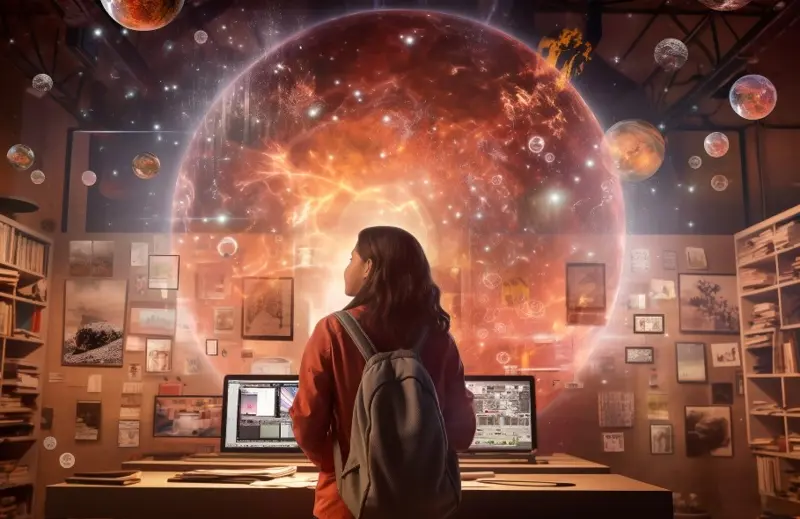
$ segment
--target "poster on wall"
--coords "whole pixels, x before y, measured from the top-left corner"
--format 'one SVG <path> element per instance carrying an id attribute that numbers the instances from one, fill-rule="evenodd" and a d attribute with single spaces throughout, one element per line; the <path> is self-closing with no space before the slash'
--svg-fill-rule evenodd
<path id="1" fill-rule="evenodd" d="M 670 250 L 664 250 L 662 254 L 662 268 L 665 270 L 677 270 L 677 252 Z"/>
<path id="2" fill-rule="evenodd" d="M 149 253 L 149 245 L 145 242 L 131 242 L 130 259 L 130 267 L 146 267 L 147 265 Z"/>
<path id="3" fill-rule="evenodd" d="M 149 255 L 148 272 L 148 288 L 159 290 L 178 290 L 179 286 L 180 256 L 176 255 Z"/>
<path id="4" fill-rule="evenodd" d="M 662 314 L 634 314 L 633 319 L 633 333 L 638 334 L 665 334 L 665 316 Z"/>
<path id="5" fill-rule="evenodd" d="M 252 278 L 243 278 L 242 339 L 259 340 L 293 341 L 293 331 L 294 279 L 289 277 L 279 278 Z"/>
<path id="6" fill-rule="evenodd" d="M 176 308 L 164 307 L 160 308 L 152 307 L 131 307 L 130 312 L 129 329 L 129 333 L 133 335 L 168 336 L 173 336 L 176 328 L 177 312 Z"/>
<path id="7" fill-rule="evenodd" d="M 140 431 L 140 422 L 136 420 L 121 420 L 118 424 L 118 446 L 121 448 L 132 448 L 139 447 Z"/>
<path id="8" fill-rule="evenodd" d="M 69 276 L 74 277 L 113 277 L 114 252 L 115 244 L 111 241 L 71 241 L 69 244 Z"/>
<path id="9" fill-rule="evenodd" d="M 605 263 L 567 263 L 566 270 L 567 325 L 594 325 L 601 326 L 605 324 L 606 301 L 605 270 Z"/>
<path id="10" fill-rule="evenodd" d="M 674 454 L 673 439 L 673 429 L 671 424 L 650 424 L 650 436 L 651 454 Z"/>
<path id="11" fill-rule="evenodd" d="M 195 437 L 216 438 L 221 437 L 222 405 L 222 396 L 187 396 L 175 397 L 155 396 L 155 404 L 153 437 L 190 438 Z"/>
<path id="12" fill-rule="evenodd" d="M 707 382 L 707 369 L 704 343 L 692 343 L 678 342 L 676 345 L 676 363 L 677 381 L 680 383 L 703 383 Z"/>
<path id="13" fill-rule="evenodd" d="M 100 436 L 101 416 L 101 401 L 78 401 L 76 405 L 76 410 L 74 440 L 83 441 L 98 441 Z"/>
<path id="14" fill-rule="evenodd" d="M 148 338 L 146 341 L 146 371 L 150 373 L 163 373 L 171 371 L 172 365 L 172 340 L 161 338 Z"/>
<path id="15" fill-rule="evenodd" d="M 733 457 L 733 447 L 731 421 L 731 408 L 727 406 L 685 406 L 685 426 L 687 457 L 713 456 L 718 457 Z"/>
<path id="16" fill-rule="evenodd" d="M 739 343 L 711 343 L 711 355 L 713 367 L 737 367 L 741 366 L 741 361 L 739 353 Z"/>
<path id="17" fill-rule="evenodd" d="M 631 267 L 631 272 L 635 274 L 638 273 L 646 273 L 650 271 L 650 253 L 649 249 L 643 249 L 632 249 L 630 253 Z"/>
<path id="18" fill-rule="evenodd" d="M 669 420 L 669 403 L 668 394 L 663 392 L 647 392 L 647 420 Z"/>
<path id="19" fill-rule="evenodd" d="M 65 282 L 64 322 L 64 341 L 62 351 L 62 366 L 98 366 L 121 367 L 123 360 L 123 345 L 127 284 L 126 280 L 84 279 L 70 279 Z"/>
<path id="20" fill-rule="evenodd" d="M 705 274 L 679 274 L 679 308 L 680 330 L 684 333 L 698 333 L 739 334 L 739 315 L 738 296 L 735 275 Z"/>
<path id="21" fill-rule="evenodd" d="M 632 427 L 634 414 L 634 395 L 632 392 L 611 391 L 598 393 L 598 401 L 599 427 Z"/>
<path id="22" fill-rule="evenodd" d="M 705 251 L 703 248 L 693 247 L 686 247 L 685 250 L 687 261 L 688 270 L 704 270 L 708 268 L 708 265 Z"/>
<path id="23" fill-rule="evenodd" d="M 221 334 L 232 333 L 235 328 L 235 309 L 232 307 L 216 307 L 213 311 L 214 324 L 213 329 L 215 334 Z"/>
<path id="24" fill-rule="evenodd" d="M 610 433 L 602 433 L 603 444 L 603 448 L 604 452 L 624 452 L 624 433 L 620 432 L 614 432 Z"/>

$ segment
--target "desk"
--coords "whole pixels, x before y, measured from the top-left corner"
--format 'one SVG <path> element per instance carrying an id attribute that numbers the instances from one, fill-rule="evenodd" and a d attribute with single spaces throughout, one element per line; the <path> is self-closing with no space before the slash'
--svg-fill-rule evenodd
<path id="1" fill-rule="evenodd" d="M 537 459 L 548 462 L 544 464 L 532 464 L 523 459 L 510 460 L 489 456 L 462 457 L 460 461 L 462 471 L 491 471 L 508 474 L 609 474 L 611 469 L 607 466 L 565 454 L 554 454 L 550 456 L 538 456 Z M 227 469 L 269 467 L 290 465 L 297 466 L 299 472 L 317 472 L 316 468 L 303 457 L 276 457 L 252 458 L 241 458 L 189 457 L 176 460 L 155 460 L 151 458 L 140 460 L 124 462 L 121 467 L 125 470 L 180 472 L 201 469 Z"/>
<path id="2" fill-rule="evenodd" d="M 313 490 L 305 487 L 313 484 L 314 474 L 298 474 L 291 480 L 303 486 L 297 489 L 274 486 L 263 488 L 240 485 L 201 483 L 169 483 L 165 481 L 173 474 L 162 472 L 144 472 L 141 483 L 127 487 L 60 484 L 47 486 L 44 519 L 78 518 L 83 519 L 107 518 L 112 519 L 173 519 L 177 517 L 197 519 L 310 519 L 313 503 Z M 522 518 L 573 519 L 596 518 L 599 514 L 610 519 L 672 519 L 671 493 L 667 490 L 617 475 L 606 474 L 542 475 L 521 474 L 513 476 L 513 480 L 566 482 L 575 483 L 574 487 L 555 488 L 504 486 L 471 482 L 464 482 L 463 502 L 456 519 L 485 519 L 493 517 Z"/>

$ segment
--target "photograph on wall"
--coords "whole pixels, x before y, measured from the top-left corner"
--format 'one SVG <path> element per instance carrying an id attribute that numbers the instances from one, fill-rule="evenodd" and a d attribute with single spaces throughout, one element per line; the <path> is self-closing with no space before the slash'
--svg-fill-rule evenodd
<path id="1" fill-rule="evenodd" d="M 567 325 L 605 325 L 606 299 L 605 272 L 605 263 L 566 263 L 566 273 Z"/>
<path id="2" fill-rule="evenodd" d="M 639 294 L 630 294 L 628 301 L 628 309 L 633 310 L 647 310 L 647 294 L 641 293 Z"/>
<path id="3" fill-rule="evenodd" d="M 149 248 L 149 244 L 145 242 L 131 242 L 130 259 L 130 267 L 146 267 L 148 264 Z"/>
<path id="4" fill-rule="evenodd" d="M 650 297 L 654 300 L 671 300 L 677 298 L 675 283 L 673 280 L 656 279 L 651 279 L 650 284 Z"/>
<path id="5" fill-rule="evenodd" d="M 293 334 L 294 279 L 288 278 L 243 278 L 242 338 L 256 340 L 293 341 Z"/>
<path id="6" fill-rule="evenodd" d="M 680 330 L 684 333 L 706 333 L 739 334 L 739 309 L 737 299 L 736 275 L 702 274 L 679 274 L 679 310 Z"/>
<path id="7" fill-rule="evenodd" d="M 118 424 L 118 447 L 123 448 L 132 448 L 139 447 L 140 429 L 140 422 L 133 420 L 121 420 Z"/>
<path id="8" fill-rule="evenodd" d="M 708 266 L 705 250 L 703 248 L 693 247 L 687 247 L 685 248 L 688 270 L 706 270 Z"/>
<path id="9" fill-rule="evenodd" d="M 669 401 L 668 394 L 663 392 L 647 392 L 647 420 L 659 420 L 664 421 L 669 420 Z"/>
<path id="10" fill-rule="evenodd" d="M 631 272 L 635 274 L 640 273 L 646 273 L 650 271 L 650 253 L 649 249 L 644 249 L 641 248 L 637 249 L 632 249 L 630 253 L 631 267 Z"/>
<path id="11" fill-rule="evenodd" d="M 154 424 L 153 437 L 189 438 L 217 438 L 221 436 L 222 411 L 222 396 L 189 396 L 173 397 L 155 396 Z"/>
<path id="12" fill-rule="evenodd" d="M 159 290 L 179 290 L 180 255 L 150 255 L 148 263 L 148 288 Z"/>
<path id="13" fill-rule="evenodd" d="M 202 300 L 222 300 L 226 299 L 230 296 L 231 288 L 230 279 L 224 270 L 222 265 L 213 264 L 215 265 L 199 265 L 197 271 L 195 280 L 196 284 L 196 298 Z"/>
<path id="14" fill-rule="evenodd" d="M 61 362 L 63 366 L 98 366 L 121 367 L 123 362 L 123 346 L 127 282 L 123 280 L 101 279 L 70 279 L 65 282 L 64 322 L 64 339 Z"/>
<path id="15" fill-rule="evenodd" d="M 163 373 L 171 371 L 172 359 L 172 340 L 161 338 L 148 338 L 146 342 L 146 371 L 150 373 Z"/>
<path id="16" fill-rule="evenodd" d="M 519 276 L 515 276 L 508 279 L 504 279 L 501 285 L 501 300 L 504 307 L 514 308 L 522 304 L 530 299 L 530 287 L 528 282 L 523 278 Z"/>
<path id="17" fill-rule="evenodd" d="M 99 440 L 101 423 L 101 401 L 78 401 L 76 405 L 76 410 L 74 440 L 83 441 L 95 441 Z"/>
<path id="18" fill-rule="evenodd" d="M 654 364 L 654 349 L 651 347 L 625 347 L 625 362 L 629 364 Z"/>
<path id="19" fill-rule="evenodd" d="M 704 343 L 696 343 L 678 342 L 676 345 L 676 355 L 677 379 L 679 383 L 703 383 L 707 382 L 707 369 Z"/>
<path id="20" fill-rule="evenodd" d="M 188 357 L 184 359 L 184 375 L 195 375 L 200 374 L 202 370 L 202 366 L 199 357 Z"/>
<path id="21" fill-rule="evenodd" d="M 92 248 L 91 273 L 92 277 L 113 277 L 114 268 L 115 244 L 113 241 L 92 241 Z"/>
<path id="22" fill-rule="evenodd" d="M 599 427 L 632 427 L 634 415 L 634 392 L 611 391 L 598 393 L 598 401 Z"/>
<path id="23" fill-rule="evenodd" d="M 92 241 L 69 241 L 69 277 L 90 277 L 92 268 Z"/>
<path id="24" fill-rule="evenodd" d="M 650 438 L 651 454 L 674 454 L 673 439 L 673 428 L 671 424 L 650 424 Z"/>
<path id="25" fill-rule="evenodd" d="M 138 336 L 129 335 L 124 339 L 125 347 L 125 351 L 136 352 L 140 352 L 145 350 L 145 338 Z"/>
<path id="26" fill-rule="evenodd" d="M 127 379 L 130 381 L 142 381 L 142 365 L 139 363 L 130 363 L 127 368 Z"/>
<path id="27" fill-rule="evenodd" d="M 662 254 L 662 268 L 665 270 L 677 270 L 677 252 L 670 250 L 665 250 Z"/>
<path id="28" fill-rule="evenodd" d="M 219 341 L 216 339 L 206 339 L 205 346 L 206 351 L 206 355 L 211 356 L 217 356 L 219 351 Z"/>
<path id="29" fill-rule="evenodd" d="M 741 360 L 739 352 L 739 343 L 713 343 L 709 346 L 711 347 L 712 367 L 737 367 L 741 366 Z"/>
<path id="30" fill-rule="evenodd" d="M 603 452 L 624 452 L 624 433 L 620 432 L 614 432 L 610 433 L 602 433 L 603 445 Z"/>
<path id="31" fill-rule="evenodd" d="M 156 307 L 131 307 L 130 312 L 129 327 L 129 333 L 135 335 L 166 336 L 173 336 L 176 328 L 177 312 L 176 308 L 172 307 L 154 308 Z"/>
<path id="32" fill-rule="evenodd" d="M 712 404 L 721 405 L 733 405 L 734 393 L 733 383 L 723 382 L 725 383 L 711 383 Z"/>
<path id="33" fill-rule="evenodd" d="M 665 334 L 665 316 L 662 314 L 633 314 L 633 332 L 636 334 Z"/>
<path id="34" fill-rule="evenodd" d="M 214 325 L 213 329 L 215 333 L 233 333 L 235 326 L 235 309 L 232 307 L 215 307 L 213 313 Z"/>
<path id="35" fill-rule="evenodd" d="M 686 448 L 688 457 L 700 457 L 708 455 L 718 457 L 733 457 L 733 449 L 731 413 L 731 408 L 727 406 L 685 406 L 685 422 Z"/>

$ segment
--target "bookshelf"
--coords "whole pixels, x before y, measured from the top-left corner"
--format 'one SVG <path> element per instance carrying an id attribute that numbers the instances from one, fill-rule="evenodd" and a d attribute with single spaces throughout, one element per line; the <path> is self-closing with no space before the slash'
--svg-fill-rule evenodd
<path id="1" fill-rule="evenodd" d="M 762 505 L 771 511 L 783 513 L 800 513 L 800 478 L 795 473 L 800 471 L 800 305 L 800 205 L 735 234 L 735 239 L 744 385 L 748 441 L 756 460 Z"/>
<path id="2" fill-rule="evenodd" d="M 39 409 L 40 392 L 42 387 L 41 372 L 45 354 L 43 346 L 46 340 L 47 284 L 52 243 L 48 238 L 0 215 L 0 364 L 2 368 L 0 372 L 0 517 L 24 518 L 32 516 L 36 477 L 38 441 L 40 424 Z"/>

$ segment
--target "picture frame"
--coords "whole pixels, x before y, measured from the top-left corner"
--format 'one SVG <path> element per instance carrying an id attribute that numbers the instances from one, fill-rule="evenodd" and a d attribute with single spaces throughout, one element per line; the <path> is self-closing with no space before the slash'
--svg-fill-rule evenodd
<path id="1" fill-rule="evenodd" d="M 219 352 L 219 343 L 218 339 L 206 339 L 205 344 L 206 356 L 218 356 Z"/>
<path id="2" fill-rule="evenodd" d="M 740 330 L 738 292 L 735 274 L 680 273 L 678 278 L 679 313 L 680 331 L 684 333 L 713 334 L 727 334 L 738 335 Z"/>
<path id="3" fill-rule="evenodd" d="M 64 305 L 64 322 L 61 361 L 61 366 L 123 367 L 123 348 L 126 329 L 126 316 L 127 280 L 96 278 L 80 278 L 65 280 Z"/>
<path id="4" fill-rule="evenodd" d="M 169 337 L 174 336 L 177 325 L 177 308 L 174 306 L 159 306 L 155 304 L 144 306 L 131 306 L 130 311 L 128 325 L 130 335 L 153 336 L 158 336 Z"/>
<path id="5" fill-rule="evenodd" d="M 102 401 L 95 401 L 79 400 L 76 404 L 74 440 L 78 441 L 99 441 L 102 427 Z"/>
<path id="6" fill-rule="evenodd" d="M 734 397 L 734 384 L 730 382 L 716 382 L 711 384 L 711 402 L 715 405 L 733 405 Z"/>
<path id="7" fill-rule="evenodd" d="M 685 406 L 685 440 L 687 457 L 702 457 L 706 456 L 719 457 L 733 457 L 734 453 L 732 431 L 731 406 L 709 405 L 707 406 Z"/>
<path id="8" fill-rule="evenodd" d="M 191 395 L 171 396 L 157 395 L 154 399 L 153 424 L 153 438 L 221 438 L 223 397 L 218 395 Z"/>
<path id="9" fill-rule="evenodd" d="M 172 338 L 147 338 L 145 354 L 146 358 L 146 366 L 145 371 L 148 373 L 169 373 L 172 369 Z"/>
<path id="10" fill-rule="evenodd" d="M 180 268 L 180 255 L 150 255 L 148 258 L 148 288 L 152 290 L 179 290 Z"/>
<path id="11" fill-rule="evenodd" d="M 235 330 L 235 307 L 226 306 L 224 307 L 213 307 L 213 330 L 215 334 L 232 334 Z"/>
<path id="12" fill-rule="evenodd" d="M 674 454 L 674 436 L 672 424 L 650 424 L 650 453 L 654 455 L 669 455 Z"/>
<path id="13" fill-rule="evenodd" d="M 662 268 L 665 270 L 677 270 L 678 258 L 677 251 L 671 250 L 663 250 L 662 253 Z"/>
<path id="14" fill-rule="evenodd" d="M 663 335 L 665 332 L 665 314 L 633 314 L 633 334 L 644 334 Z"/>
<path id="15" fill-rule="evenodd" d="M 625 347 L 625 364 L 654 364 L 654 347 Z"/>
<path id="16" fill-rule="evenodd" d="M 707 383 L 708 379 L 707 374 L 706 347 L 705 343 L 691 342 L 676 342 L 676 374 L 678 383 Z"/>
<path id="17" fill-rule="evenodd" d="M 605 315 L 607 308 L 606 295 L 606 272 L 604 263 L 566 263 L 566 289 L 567 325 L 605 325 Z"/>
<path id="18" fill-rule="evenodd" d="M 730 343 L 710 343 L 710 350 L 712 362 L 712 366 L 716 368 L 733 367 L 741 367 L 741 356 L 739 350 L 739 342 L 732 342 Z"/>
<path id="19" fill-rule="evenodd" d="M 292 341 L 294 328 L 294 278 L 288 277 L 247 277 L 242 279 L 242 339 L 250 340 Z"/>

